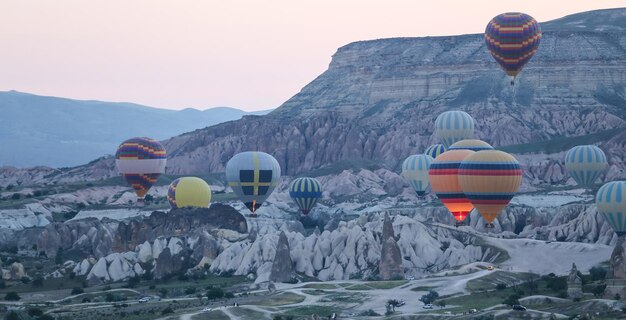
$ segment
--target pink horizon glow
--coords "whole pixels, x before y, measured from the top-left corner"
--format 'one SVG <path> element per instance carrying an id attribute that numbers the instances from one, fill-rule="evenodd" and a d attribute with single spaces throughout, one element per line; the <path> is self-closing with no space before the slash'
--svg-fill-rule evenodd
<path id="1" fill-rule="evenodd" d="M 160 108 L 179 109 L 190 107 L 201 109 L 217 106 L 231 106 L 250 111 L 278 107 L 326 69 L 336 49 L 351 42 L 382 38 L 431 36 L 482 33 L 487 22 L 501 12 L 518 11 L 528 13 L 541 22 L 584 11 L 623 6 L 626 1 L 577 1 L 553 0 L 499 1 L 495 0 L 383 1 L 330 0 L 306 1 L 233 1 L 75 0 L 42 1 L 30 0 L 5 0 L 0 3 L 0 91 L 12 90 L 77 99 L 132 102 Z"/>

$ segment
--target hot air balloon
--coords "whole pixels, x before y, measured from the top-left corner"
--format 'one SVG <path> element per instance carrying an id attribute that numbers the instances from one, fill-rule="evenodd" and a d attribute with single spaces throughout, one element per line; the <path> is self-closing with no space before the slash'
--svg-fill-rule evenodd
<path id="1" fill-rule="evenodd" d="M 459 182 L 463 192 L 487 223 L 486 227 L 490 228 L 494 227 L 493 222 L 501 210 L 508 204 L 520 187 L 522 179 L 522 174 L 520 166 L 517 160 L 511 155 L 502 151 L 492 150 L 477 151 L 463 160 L 459 168 L 458 175 Z"/>
<path id="2" fill-rule="evenodd" d="M 596 203 L 598 212 L 603 216 L 605 220 L 613 229 L 618 236 L 622 236 L 626 235 L 626 181 L 615 181 L 604 184 L 598 191 L 596 197 Z"/>
<path id="3" fill-rule="evenodd" d="M 588 186 L 593 185 L 597 178 L 607 169 L 608 165 L 606 156 L 602 150 L 596 146 L 592 145 L 582 145 L 574 147 L 567 152 L 565 156 L 565 166 L 568 172 L 577 183 L 581 186 Z"/>
<path id="4" fill-rule="evenodd" d="M 540 27 L 536 20 L 527 14 L 521 13 L 504 13 L 493 18 L 487 25 L 484 36 L 487 47 L 493 57 L 500 65 L 507 75 L 512 78 L 511 85 L 514 85 L 514 80 L 525 64 L 530 60 L 537 50 L 539 45 L 542 34 Z"/>
<path id="5" fill-rule="evenodd" d="M 428 173 L 430 165 L 434 160 L 431 156 L 427 155 L 419 154 L 421 155 L 412 155 L 407 158 L 403 163 L 402 168 L 402 176 L 407 180 L 419 197 L 424 196 L 426 190 L 429 185 L 429 180 Z"/>
<path id="6" fill-rule="evenodd" d="M 446 111 L 438 116 L 435 121 L 435 133 L 444 145 L 447 148 L 455 142 L 465 139 L 471 139 L 474 134 L 474 120 L 468 113 L 461 111 Z"/>
<path id="7" fill-rule="evenodd" d="M 430 145 L 425 151 L 424 154 L 428 155 L 434 159 L 438 156 L 446 151 L 446 149 L 444 145 L 440 144 Z"/>
<path id="8" fill-rule="evenodd" d="M 153 139 L 144 137 L 137 137 L 124 141 L 118 148 L 116 154 L 116 165 L 118 170 L 123 176 L 126 181 L 131 185 L 138 197 L 138 203 L 143 203 L 143 198 L 154 184 L 162 173 L 164 173 L 167 159 L 166 149 L 157 141 Z"/>
<path id="9" fill-rule="evenodd" d="M 289 195 L 297 205 L 301 211 L 304 215 L 308 214 L 315 205 L 322 195 L 321 185 L 317 179 L 308 177 L 302 177 L 296 179 L 291 182 L 289 189 Z"/>
<path id="10" fill-rule="evenodd" d="M 465 139 L 456 142 L 449 147 L 449 150 L 463 150 L 461 149 L 474 151 L 489 150 L 493 150 L 494 148 L 489 144 L 481 140 L 475 139 Z"/>
<path id="11" fill-rule="evenodd" d="M 211 190 L 209 185 L 202 179 L 195 177 L 183 177 L 175 180 L 169 185 L 167 199 L 172 209 L 178 208 L 189 207 L 208 208 L 211 198 Z"/>
<path id="12" fill-rule="evenodd" d="M 429 179 L 431 188 L 444 205 L 452 214 L 457 221 L 456 226 L 462 224 L 466 217 L 473 208 L 472 204 L 466 197 L 462 190 L 458 180 L 458 170 L 461 163 L 465 158 L 475 153 L 470 150 L 450 150 L 440 155 L 431 163 L 429 171 Z"/>
<path id="13" fill-rule="evenodd" d="M 275 188 L 281 175 L 281 170 L 279 164 L 275 158 L 264 152 L 249 151 L 237 154 L 229 160 L 226 166 L 226 178 L 229 185 L 238 197 L 252 213 L 252 216 L 256 216 L 256 211 L 269 196 Z"/>

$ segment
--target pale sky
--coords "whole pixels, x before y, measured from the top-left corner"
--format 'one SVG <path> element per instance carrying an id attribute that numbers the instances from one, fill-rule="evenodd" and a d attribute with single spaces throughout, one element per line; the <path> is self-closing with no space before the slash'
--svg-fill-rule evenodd
<path id="1" fill-rule="evenodd" d="M 540 22 L 583 11 L 626 6 L 626 0 L 514 0 L 408 0 L 404 1 L 334 0 L 299 1 L 295 0 L 222 0 L 218 1 L 154 0 L 47 0 L 0 0 L 0 91 L 13 90 L 79 99 L 133 102 L 160 108 L 179 109 L 190 107 L 201 109 L 216 106 L 231 106 L 250 111 L 278 107 L 326 69 L 337 48 L 354 41 L 394 37 L 410 37 L 482 33 L 488 21 L 497 14 L 509 11 L 520 11 L 530 14 Z"/>

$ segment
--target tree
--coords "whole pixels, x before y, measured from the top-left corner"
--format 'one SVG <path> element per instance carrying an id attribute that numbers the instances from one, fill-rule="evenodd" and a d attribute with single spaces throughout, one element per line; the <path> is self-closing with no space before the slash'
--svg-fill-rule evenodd
<path id="1" fill-rule="evenodd" d="M 154 200 L 154 196 L 153 196 L 149 194 L 147 194 L 146 196 L 145 194 L 144 200 L 146 203 L 151 202 Z"/>
<path id="2" fill-rule="evenodd" d="M 509 295 L 503 302 L 503 304 L 505 304 L 511 306 L 520 304 L 519 300 L 520 296 L 516 294 L 511 294 L 513 295 Z"/>
<path id="3" fill-rule="evenodd" d="M 600 284 L 602 285 L 597 285 L 593 287 L 592 292 L 596 298 L 602 296 L 606 288 L 606 284 Z"/>
<path id="4" fill-rule="evenodd" d="M 43 315 L 43 310 L 42 310 L 38 308 L 29 308 L 27 312 L 29 316 L 34 317 L 41 317 L 39 316 Z"/>
<path id="5" fill-rule="evenodd" d="M 400 307 L 401 305 L 400 301 L 399 301 L 395 299 L 391 299 L 387 301 L 387 305 L 391 306 L 394 313 L 396 307 Z"/>
<path id="6" fill-rule="evenodd" d="M 12 311 L 7 314 L 5 319 L 8 320 L 20 320 L 20 316 L 14 311 Z"/>
<path id="7" fill-rule="evenodd" d="M 166 288 L 161 288 L 160 287 L 159 292 L 161 295 L 161 297 L 166 297 L 168 293 L 168 289 Z"/>
<path id="8" fill-rule="evenodd" d="M 140 284 L 141 279 L 140 276 L 134 276 L 128 279 L 127 285 L 129 288 L 133 288 Z"/>
<path id="9" fill-rule="evenodd" d="M 423 302 L 425 304 L 432 304 L 439 296 L 439 295 L 436 291 L 430 290 L 428 294 L 424 295 L 421 296 L 419 300 Z"/>
<path id="10" fill-rule="evenodd" d="M 595 266 L 590 269 L 590 273 L 591 281 L 605 280 L 607 274 L 607 270 L 604 268 L 600 266 Z"/>
<path id="11" fill-rule="evenodd" d="M 21 198 L 21 194 L 17 193 L 13 193 L 11 197 L 12 200 L 19 200 Z"/>
<path id="12" fill-rule="evenodd" d="M 224 297 L 224 292 L 221 288 L 217 287 L 213 287 L 209 289 L 208 288 L 206 295 L 207 298 L 210 299 L 218 299 Z"/>
<path id="13" fill-rule="evenodd" d="M 55 259 L 55 264 L 60 265 L 64 262 L 64 258 L 63 249 L 61 248 L 60 247 L 56 254 Z"/>
<path id="14" fill-rule="evenodd" d="M 16 291 L 11 291 L 6 294 L 4 299 L 8 301 L 19 301 L 21 298 Z"/>
<path id="15" fill-rule="evenodd" d="M 80 287 L 74 287 L 71 292 L 71 295 L 75 295 L 84 293 L 84 290 Z"/>
<path id="16" fill-rule="evenodd" d="M 43 285 L 43 281 L 45 280 L 41 277 L 38 277 L 33 280 L 32 285 L 34 287 L 42 287 Z"/>
<path id="17" fill-rule="evenodd" d="M 45 314 L 41 316 L 36 320 L 54 320 L 56 319 L 52 316 L 48 314 Z"/>
<path id="18" fill-rule="evenodd" d="M 444 300 L 439 300 L 437 303 L 438 306 L 442 309 L 446 307 L 446 301 Z"/>
<path id="19" fill-rule="evenodd" d="M 196 293 L 196 288 L 194 287 L 187 287 L 185 290 L 185 294 L 190 295 Z"/>
<path id="20" fill-rule="evenodd" d="M 173 309 L 172 308 L 168 306 L 169 307 L 165 307 L 167 308 L 163 309 L 161 313 L 164 314 L 162 315 L 174 313 Z"/>
<path id="21" fill-rule="evenodd" d="M 533 274 L 532 274 L 528 276 L 526 284 L 525 284 L 531 294 L 536 293 L 538 289 L 538 284 L 537 280 L 538 280 L 537 276 Z"/>
<path id="22" fill-rule="evenodd" d="M 503 290 L 507 288 L 507 285 L 504 283 L 498 283 L 496 286 L 496 290 Z"/>

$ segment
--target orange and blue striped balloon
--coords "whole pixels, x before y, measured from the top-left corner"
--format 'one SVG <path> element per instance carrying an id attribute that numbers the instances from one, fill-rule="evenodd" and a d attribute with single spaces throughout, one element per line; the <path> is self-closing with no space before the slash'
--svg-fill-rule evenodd
<path id="1" fill-rule="evenodd" d="M 493 57 L 500 65 L 507 75 L 514 77 L 520 72 L 523 67 L 532 57 L 537 51 L 542 35 L 540 27 L 536 20 L 532 17 L 523 13 L 503 13 L 493 18 L 487 25 L 484 36 L 487 47 Z"/>
<path id="2" fill-rule="evenodd" d="M 463 160 L 459 167 L 458 176 L 459 181 L 462 191 L 488 224 L 492 224 L 499 213 L 510 201 L 519 189 L 522 179 L 522 171 L 518 161 L 511 155 L 505 152 L 494 150 L 486 150 L 476 152 Z"/>
<path id="3" fill-rule="evenodd" d="M 489 144 L 481 140 L 475 139 L 465 139 L 456 142 L 449 147 L 449 150 L 458 150 L 462 149 L 474 151 L 489 150 L 493 150 L 494 148 Z"/>
<path id="4" fill-rule="evenodd" d="M 458 222 L 462 222 L 473 208 L 473 206 L 464 193 L 459 183 L 458 176 L 459 167 L 464 159 L 474 153 L 472 150 L 450 150 L 440 155 L 431 162 L 429 172 L 428 171 L 431 189 L 441 201 L 443 205 L 447 208 Z"/>

